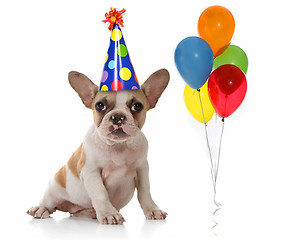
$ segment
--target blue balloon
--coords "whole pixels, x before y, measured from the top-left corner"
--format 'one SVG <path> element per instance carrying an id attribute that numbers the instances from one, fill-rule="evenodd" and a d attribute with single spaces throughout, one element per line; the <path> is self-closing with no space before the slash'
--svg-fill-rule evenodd
<path id="1" fill-rule="evenodd" d="M 196 89 L 201 88 L 208 79 L 212 70 L 213 64 L 213 53 L 208 43 L 204 40 L 198 37 L 192 36 L 194 37 L 188 37 L 184 39 L 180 42 L 176 48 L 175 53 L 175 60 L 176 66 L 179 72 L 184 80 L 191 88 Z"/>

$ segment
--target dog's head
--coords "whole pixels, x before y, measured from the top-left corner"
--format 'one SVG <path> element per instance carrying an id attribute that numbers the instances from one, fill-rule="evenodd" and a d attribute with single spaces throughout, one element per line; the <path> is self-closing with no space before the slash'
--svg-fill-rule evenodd
<path id="1" fill-rule="evenodd" d="M 73 71 L 69 73 L 69 80 L 70 84 L 80 97 L 85 106 L 93 110 L 94 119 L 94 123 L 100 136 L 111 143 L 123 142 L 132 137 L 136 136 L 145 123 L 146 116 L 146 112 L 151 109 L 154 108 L 159 98 L 167 86 L 169 81 L 169 74 L 167 70 L 161 69 L 151 75 L 141 87 L 141 89 L 122 91 L 115 92 L 111 91 L 98 91 L 98 87 L 87 77 L 80 73 Z"/>

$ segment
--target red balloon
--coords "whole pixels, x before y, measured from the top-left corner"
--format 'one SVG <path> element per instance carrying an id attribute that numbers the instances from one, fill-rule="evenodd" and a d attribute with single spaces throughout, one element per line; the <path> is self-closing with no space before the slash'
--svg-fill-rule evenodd
<path id="1" fill-rule="evenodd" d="M 228 65 L 223 65 L 214 70 L 210 76 L 208 83 L 208 89 L 210 98 L 213 106 L 217 114 L 224 118 L 229 116 L 236 111 L 241 104 L 246 94 L 247 88 L 247 83 L 245 75 L 238 67 L 233 65 L 227 64 Z"/>

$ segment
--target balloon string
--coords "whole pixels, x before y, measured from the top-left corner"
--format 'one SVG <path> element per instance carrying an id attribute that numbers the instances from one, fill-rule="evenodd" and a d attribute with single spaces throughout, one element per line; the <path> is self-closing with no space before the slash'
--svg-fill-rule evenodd
<path id="1" fill-rule="evenodd" d="M 213 233 L 216 237 L 217 235 L 215 231 L 215 228 L 219 225 L 217 221 L 215 220 L 215 216 L 217 212 L 221 209 L 222 205 L 220 203 L 216 201 L 216 193 L 215 193 L 213 201 L 217 208 L 216 209 L 213 213 L 212 218 L 213 223 L 214 221 L 214 225 L 212 227 Z"/>
<path id="2" fill-rule="evenodd" d="M 216 185 L 215 178 L 214 168 L 211 152 L 207 130 L 207 125 L 205 119 L 203 107 L 201 97 L 200 89 L 197 89 L 199 97 L 202 113 L 205 129 L 205 133 L 207 145 L 209 152 L 210 161 L 211 165 L 211 173 L 213 185 L 214 190 L 214 194 L 216 191 L 216 187 L 215 189 Z"/>
<path id="3" fill-rule="evenodd" d="M 207 145 L 209 151 L 209 155 L 211 163 L 211 173 L 214 191 L 214 196 L 213 201 L 216 207 L 216 209 L 213 213 L 212 219 L 214 223 L 214 226 L 212 227 L 213 233 L 216 237 L 217 235 L 214 230 L 218 226 L 218 222 L 215 220 L 215 216 L 218 211 L 222 208 L 222 205 L 218 202 L 216 200 L 216 187 L 218 172 L 219 163 L 220 157 L 222 140 L 223 136 L 224 126 L 224 118 L 222 118 L 222 123 L 223 121 L 221 132 L 219 147 L 218 154 L 217 162 L 213 162 L 210 145 L 208 136 L 206 120 L 205 119 L 203 107 L 200 93 L 200 89 L 197 89 L 199 97 L 202 114 L 205 127 L 205 133 Z"/>
<path id="4" fill-rule="evenodd" d="M 214 226 L 212 227 L 213 233 L 216 237 L 217 236 L 216 232 L 213 230 L 218 226 L 218 222 L 215 220 L 215 216 L 217 212 L 221 209 L 222 205 L 218 202 L 216 200 L 216 187 L 218 172 L 219 163 L 221 150 L 222 138 L 223 138 L 224 124 L 225 122 L 223 117 L 222 119 L 222 126 L 220 140 L 218 153 L 218 157 L 216 165 L 215 174 L 215 185 L 214 189 L 215 189 L 214 193 L 214 197 L 213 201 L 217 208 L 216 209 L 213 213 L 213 215 L 212 219 L 214 223 Z"/>
<path id="5" fill-rule="evenodd" d="M 221 149 L 223 135 L 224 129 L 224 124 L 225 122 L 223 117 L 222 120 L 222 127 L 220 140 L 218 153 L 218 157 L 216 166 L 215 179 L 215 185 L 217 181 L 218 169 L 220 159 Z"/>

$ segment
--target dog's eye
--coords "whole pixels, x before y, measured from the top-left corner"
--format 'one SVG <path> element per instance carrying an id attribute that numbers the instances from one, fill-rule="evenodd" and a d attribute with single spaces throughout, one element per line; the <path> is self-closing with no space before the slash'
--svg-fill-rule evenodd
<path id="1" fill-rule="evenodd" d="M 140 102 L 136 102 L 138 103 L 133 104 L 131 108 L 131 111 L 135 112 L 139 112 L 143 110 L 143 106 Z"/>
<path id="2" fill-rule="evenodd" d="M 105 107 L 104 103 L 101 102 L 97 102 L 95 106 L 96 110 L 100 112 L 103 111 L 107 110 L 106 109 L 106 105 Z"/>

